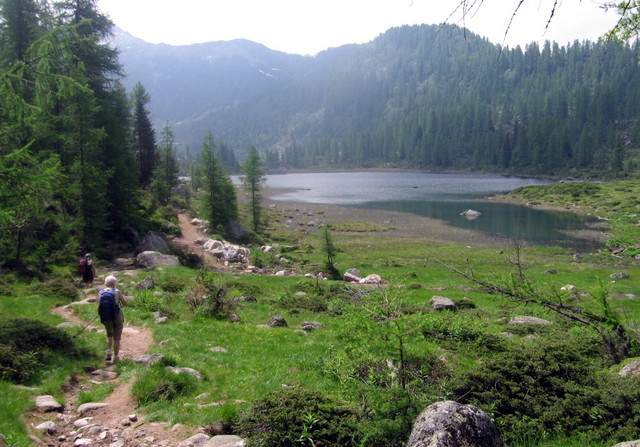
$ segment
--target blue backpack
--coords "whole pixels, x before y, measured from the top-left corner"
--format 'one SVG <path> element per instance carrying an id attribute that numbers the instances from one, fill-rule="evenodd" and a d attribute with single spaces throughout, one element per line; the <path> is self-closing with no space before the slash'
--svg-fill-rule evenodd
<path id="1" fill-rule="evenodd" d="M 99 296 L 98 314 L 102 323 L 115 320 L 118 315 L 120 311 L 117 300 L 117 293 L 115 289 L 106 288 L 100 291 Z"/>

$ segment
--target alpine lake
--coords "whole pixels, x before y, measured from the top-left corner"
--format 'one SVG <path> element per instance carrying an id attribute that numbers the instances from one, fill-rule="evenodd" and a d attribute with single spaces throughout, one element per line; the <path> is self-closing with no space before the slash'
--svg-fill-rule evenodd
<path id="1" fill-rule="evenodd" d="M 271 200 L 279 202 L 335 205 L 344 207 L 407 213 L 444 222 L 451 226 L 479 232 L 489 238 L 514 239 L 530 245 L 549 246 L 558 246 L 579 251 L 595 251 L 603 242 L 587 236 L 598 222 L 596 218 L 563 211 L 541 209 L 524 205 L 490 200 L 492 196 L 506 193 L 523 186 L 551 184 L 550 180 L 509 176 L 467 173 L 435 173 L 392 171 L 369 171 L 361 172 L 299 173 L 266 175 L 265 188 L 278 192 L 270 196 Z M 475 218 L 466 217 L 460 214 L 469 209 L 477 211 L 482 215 Z"/>

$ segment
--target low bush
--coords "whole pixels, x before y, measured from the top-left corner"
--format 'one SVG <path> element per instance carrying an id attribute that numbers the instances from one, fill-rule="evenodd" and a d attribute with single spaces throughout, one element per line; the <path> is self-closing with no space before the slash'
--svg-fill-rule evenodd
<path id="1" fill-rule="evenodd" d="M 74 347 L 72 338 L 66 332 L 38 320 L 34 320 L 21 318 L 0 321 L 0 344 L 11 346 L 16 349 L 23 352 L 36 352 L 48 349 L 54 351 L 73 351 Z"/>
<path id="2" fill-rule="evenodd" d="M 292 312 L 307 310 L 314 312 L 326 312 L 329 307 L 329 303 L 330 299 L 326 297 L 313 294 L 299 294 L 283 293 L 275 297 L 274 304 L 283 309 Z"/>
<path id="3" fill-rule="evenodd" d="M 221 274 L 213 272 L 201 272 L 195 283 L 190 287 L 185 301 L 193 313 L 199 316 L 219 318 L 227 318 L 234 305 L 233 301 L 228 294 L 229 289 L 225 280 Z"/>
<path id="4" fill-rule="evenodd" d="M 78 291 L 72 279 L 60 277 L 56 277 L 42 283 L 38 282 L 34 282 L 31 287 L 38 293 L 42 295 L 54 297 L 58 299 L 65 300 L 70 302 L 76 299 L 78 295 Z"/>
<path id="5" fill-rule="evenodd" d="M 32 352 L 21 352 L 11 346 L 0 344 L 0 380 L 15 383 L 25 383 L 42 365 L 38 360 L 36 355 Z"/>
<path id="6" fill-rule="evenodd" d="M 265 447 L 291 447 L 303 445 L 321 446 L 358 446 L 357 416 L 355 412 L 343 404 L 328 397 L 319 392 L 297 387 L 291 387 L 276 390 L 255 401 L 249 409 L 240 415 L 236 428 L 238 432 L 249 439 L 250 445 Z"/>
<path id="7" fill-rule="evenodd" d="M 523 346 L 497 356 L 486 359 L 471 372 L 461 373 L 452 383 L 451 398 L 460 402 L 473 404 L 489 412 L 500 429 L 506 442 L 516 444 L 525 440 L 552 438 L 556 436 L 577 436 L 588 433 L 592 441 L 618 441 L 638 438 L 640 434 L 640 377 L 622 378 L 595 374 L 603 363 L 597 360 L 600 347 L 597 343 L 588 343 L 566 334 L 563 340 L 545 341 L 529 346 Z"/>
<path id="8" fill-rule="evenodd" d="M 171 371 L 164 365 L 158 364 L 146 369 L 138 379 L 132 388 L 132 393 L 137 402 L 142 405 L 160 401 L 170 401 L 179 397 L 188 395 L 194 391 L 197 387 L 197 380 L 193 375 L 186 373 L 181 373 L 177 374 Z"/>
<path id="9" fill-rule="evenodd" d="M 17 383 L 24 383 L 43 368 L 51 352 L 62 352 L 68 356 L 75 355 L 77 351 L 70 336 L 65 332 L 40 321 L 20 318 L 0 321 L 0 380 L 5 380 Z"/>
<path id="10" fill-rule="evenodd" d="M 454 344 L 461 343 L 471 343 L 472 346 L 490 349 L 500 349 L 502 345 L 502 338 L 495 334 L 489 333 L 482 323 L 476 319 L 448 312 L 440 312 L 423 315 L 421 330 L 424 337 L 428 339 L 433 338 Z"/>
<path id="11" fill-rule="evenodd" d="M 148 312 L 161 312 L 169 316 L 171 316 L 175 314 L 171 307 L 171 300 L 173 299 L 171 295 L 163 294 L 157 297 L 152 290 L 144 290 L 136 293 L 135 297 L 130 304 L 131 307 L 144 310 Z"/>

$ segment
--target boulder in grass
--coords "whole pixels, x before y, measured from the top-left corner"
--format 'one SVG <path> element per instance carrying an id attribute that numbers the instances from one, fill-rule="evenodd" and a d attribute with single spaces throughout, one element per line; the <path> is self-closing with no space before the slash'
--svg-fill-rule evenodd
<path id="1" fill-rule="evenodd" d="M 500 436 L 496 427 L 487 414 L 472 405 L 465 405 L 452 401 L 444 401 L 435 403 L 426 408 L 416 419 L 408 442 L 407 447 L 461 447 L 465 446 L 500 447 L 506 447 Z"/>
<path id="2" fill-rule="evenodd" d="M 163 234 L 149 231 L 143 240 L 135 249 L 135 254 L 141 253 L 145 251 L 152 251 L 159 252 L 165 254 L 170 253 L 170 250 Z"/>
<path id="3" fill-rule="evenodd" d="M 457 308 L 455 303 L 449 298 L 441 296 L 433 296 L 430 301 L 431 306 L 435 310 L 446 310 L 455 311 Z"/>
<path id="4" fill-rule="evenodd" d="M 136 260 L 139 267 L 150 269 L 159 266 L 179 266 L 180 264 L 179 258 L 176 256 L 163 254 L 158 252 L 152 251 L 144 251 L 137 255 Z"/>
<path id="5" fill-rule="evenodd" d="M 517 316 L 508 321 L 508 325 L 512 326 L 523 325 L 549 325 L 553 323 L 551 321 L 540 318 L 528 316 Z"/>

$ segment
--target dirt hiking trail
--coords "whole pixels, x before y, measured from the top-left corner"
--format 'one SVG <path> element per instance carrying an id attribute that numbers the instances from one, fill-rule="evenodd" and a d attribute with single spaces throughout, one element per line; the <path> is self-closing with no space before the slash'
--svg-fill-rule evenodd
<path id="1" fill-rule="evenodd" d="M 166 423 L 154 423 L 145 421 L 145 415 L 140 413 L 130 391 L 136 377 L 123 382 L 118 376 L 116 366 L 106 361 L 104 367 L 91 371 L 89 367 L 87 376 L 69 378 L 64 387 L 64 408 L 57 412 L 37 410 L 25 415 L 28 425 L 33 429 L 43 423 L 49 424 L 49 429 L 36 429 L 38 436 L 32 436 L 35 445 L 64 447 L 79 446 L 139 447 L 186 446 L 193 445 L 187 439 L 194 435 L 203 436 L 199 427 L 185 428 L 179 425 L 171 427 Z M 114 274 L 119 278 L 126 276 L 112 267 L 105 269 L 99 269 L 95 281 L 95 288 L 87 289 L 86 298 L 67 305 L 54 308 L 51 312 L 77 325 L 78 331 L 95 331 L 104 334 L 104 328 L 98 318 L 90 324 L 77 316 L 72 309 L 78 306 L 95 306 L 97 315 L 97 292 L 107 274 Z M 127 322 L 125 306 L 125 325 L 122 336 L 120 355 L 121 360 L 133 360 L 147 353 L 154 344 L 152 329 L 133 325 Z M 196 240 L 204 237 L 190 222 L 189 216 L 179 215 L 182 236 L 170 241 L 188 252 L 204 255 L 208 265 L 213 268 L 222 269 L 221 265 L 215 257 L 202 251 Z M 116 384 L 109 396 L 90 409 L 86 409 L 89 404 L 77 407 L 79 393 L 106 381 Z M 215 444 L 232 446 L 244 444 L 235 441 L 231 443 Z"/>

